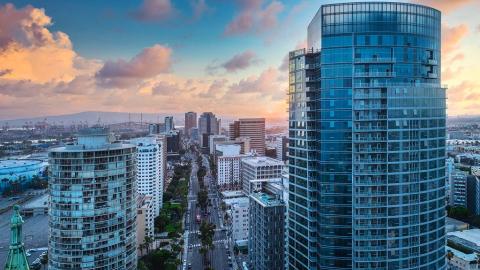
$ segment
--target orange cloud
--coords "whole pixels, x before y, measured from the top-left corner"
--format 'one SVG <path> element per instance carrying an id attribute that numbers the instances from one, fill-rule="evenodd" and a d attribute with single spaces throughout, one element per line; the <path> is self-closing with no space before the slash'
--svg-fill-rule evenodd
<path id="1" fill-rule="evenodd" d="M 457 49 L 459 44 L 464 37 L 468 34 L 469 30 L 468 26 L 464 24 L 461 24 L 453 27 L 445 24 L 442 24 L 442 55 L 446 56 L 451 53 Z"/>
<path id="2" fill-rule="evenodd" d="M 62 32 L 49 32 L 48 27 L 52 24 L 51 18 L 46 15 L 43 9 L 35 8 L 31 6 L 27 6 L 21 9 L 16 9 L 14 5 L 10 4 L 0 6 L 0 24 L 3 28 L 0 32 L 0 70 L 7 70 L 10 72 L 1 74 L 2 79 L 25 80 L 30 80 L 35 82 L 44 83 L 50 81 L 70 81 L 80 72 L 75 66 L 75 62 L 78 57 L 73 49 L 68 35 Z"/>
<path id="3" fill-rule="evenodd" d="M 436 8 L 445 13 L 451 12 L 452 11 L 460 7 L 468 4 L 473 2 L 473 0 L 415 0 L 412 2 Z"/>

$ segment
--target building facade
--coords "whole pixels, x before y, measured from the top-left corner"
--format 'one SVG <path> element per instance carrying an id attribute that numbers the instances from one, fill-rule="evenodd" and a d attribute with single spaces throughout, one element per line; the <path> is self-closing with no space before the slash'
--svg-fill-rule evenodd
<path id="1" fill-rule="evenodd" d="M 468 207 L 467 206 L 467 199 L 468 173 L 455 168 L 451 176 L 452 185 L 449 190 L 451 195 L 449 196 L 451 200 L 449 205 L 454 206 Z"/>
<path id="2" fill-rule="evenodd" d="M 226 199 L 224 201 L 228 209 L 227 212 L 229 215 L 229 229 L 231 233 L 232 240 L 238 245 L 243 246 L 247 245 L 248 241 L 249 229 L 249 201 L 248 197 L 241 197 Z"/>
<path id="3" fill-rule="evenodd" d="M 296 50 L 289 54 L 289 156 L 288 265 L 288 269 L 445 269 L 445 128 L 446 116 L 445 91 L 440 82 L 440 47 L 441 15 L 438 10 L 416 4 L 384 2 L 360 2 L 322 5 L 308 27 L 308 50 Z"/>
<path id="4" fill-rule="evenodd" d="M 189 112 L 185 113 L 185 133 L 187 136 L 191 136 L 191 129 L 193 128 L 197 128 L 197 116 L 196 112 Z"/>
<path id="5" fill-rule="evenodd" d="M 210 135 L 209 138 L 209 152 L 211 155 L 215 154 L 216 148 L 216 144 L 220 143 L 225 142 L 228 140 L 228 137 L 223 135 Z"/>
<path id="6" fill-rule="evenodd" d="M 163 187 L 166 175 L 166 142 L 164 136 L 150 136 L 146 137 L 136 138 L 129 141 L 137 147 L 136 164 L 137 164 L 136 169 L 137 183 L 138 193 L 150 196 L 154 207 L 154 217 L 158 216 L 163 203 Z"/>
<path id="7" fill-rule="evenodd" d="M 255 151 L 258 155 L 263 156 L 265 155 L 265 118 L 244 118 L 234 122 L 229 125 L 229 134 L 230 140 L 234 140 L 239 137 L 246 137 L 250 138 L 250 151 Z"/>
<path id="8" fill-rule="evenodd" d="M 252 157 L 250 158 L 242 159 L 241 168 L 241 174 L 242 188 L 245 194 L 249 195 L 253 192 L 262 190 L 262 187 L 269 182 L 281 182 L 282 170 L 284 165 L 281 161 L 267 157 Z"/>
<path id="9" fill-rule="evenodd" d="M 280 136 L 282 137 L 277 137 L 275 142 L 276 154 L 276 159 L 283 161 L 287 161 L 288 143 L 288 138 L 285 136 Z"/>
<path id="10" fill-rule="evenodd" d="M 75 269 L 85 269 L 132 270 L 137 268 L 136 237 L 136 225 L 137 195 L 135 162 L 136 148 L 133 144 L 114 143 L 114 137 L 105 128 L 91 128 L 80 132 L 76 144 L 52 149 L 49 154 L 50 173 L 49 178 L 49 192 L 50 198 L 49 225 L 48 268 L 52 270 Z"/>
<path id="11" fill-rule="evenodd" d="M 174 130 L 175 128 L 173 116 L 167 116 L 164 118 L 165 128 L 165 132 L 167 133 Z"/>
<path id="12" fill-rule="evenodd" d="M 220 130 L 220 119 L 217 119 L 215 115 L 211 112 L 205 112 L 199 117 L 198 124 L 198 131 L 199 135 L 200 145 L 203 148 L 207 148 L 209 143 L 209 136 L 212 135 L 218 135 Z"/>
<path id="13" fill-rule="evenodd" d="M 250 206 L 249 209 L 249 233 L 248 250 L 249 262 L 251 269 L 260 270 L 284 270 L 284 253 L 285 243 L 284 239 L 285 231 L 285 205 L 283 201 L 275 196 L 267 193 L 260 192 L 258 193 L 252 193 L 249 197 Z"/>
<path id="14" fill-rule="evenodd" d="M 154 228 L 155 210 L 155 204 L 153 198 L 150 196 L 142 194 L 138 194 L 137 201 L 137 226 L 136 230 L 137 244 L 137 248 L 141 248 L 141 245 L 145 243 L 145 239 L 147 236 L 154 240 L 154 232 L 155 226 Z"/>

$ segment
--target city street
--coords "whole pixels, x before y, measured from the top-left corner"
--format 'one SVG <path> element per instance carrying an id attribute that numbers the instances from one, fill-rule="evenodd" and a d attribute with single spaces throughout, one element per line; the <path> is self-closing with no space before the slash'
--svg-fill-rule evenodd
<path id="1" fill-rule="evenodd" d="M 208 221 L 216 226 L 215 233 L 213 239 L 214 245 L 214 249 L 207 254 L 207 258 L 211 263 L 212 269 L 221 270 L 232 269 L 231 263 L 229 267 L 229 261 L 227 253 L 228 244 L 227 241 L 227 232 L 223 225 L 219 210 L 220 199 L 216 190 L 215 186 L 211 184 L 212 176 L 207 158 L 203 156 L 202 162 L 207 171 L 204 181 L 208 189 L 208 195 L 211 202 L 207 209 L 207 214 L 203 214 L 197 204 L 197 194 L 200 189 L 197 177 L 197 172 L 199 167 L 196 163 L 197 159 L 193 157 L 192 164 L 192 171 L 190 179 L 190 187 L 188 197 L 188 207 L 185 224 L 186 228 L 185 233 L 185 248 L 187 251 L 185 254 L 182 269 L 204 270 L 203 256 L 200 253 L 201 242 L 199 238 L 199 232 L 200 222 L 204 220 Z M 197 222 L 196 217 L 199 213 L 201 221 Z"/>

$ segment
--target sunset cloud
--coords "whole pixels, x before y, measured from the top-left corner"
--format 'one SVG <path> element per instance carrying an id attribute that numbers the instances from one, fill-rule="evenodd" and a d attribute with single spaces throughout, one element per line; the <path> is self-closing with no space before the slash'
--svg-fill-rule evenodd
<path id="1" fill-rule="evenodd" d="M 442 24 L 442 55 L 447 56 L 458 48 L 459 44 L 464 37 L 468 34 L 469 30 L 467 25 L 466 24 L 462 24 L 454 26 L 450 26 L 445 24 Z"/>
<path id="2" fill-rule="evenodd" d="M 172 18 L 177 11 L 172 4 L 171 0 L 144 0 L 139 9 L 134 12 L 133 15 L 137 20 L 144 21 L 164 21 Z"/>
<path id="3" fill-rule="evenodd" d="M 245 69 L 247 68 L 258 61 L 256 55 L 253 51 L 249 50 L 248 50 L 234 56 L 230 59 L 221 65 L 229 72 L 235 72 L 239 70 Z"/>
<path id="4" fill-rule="evenodd" d="M 282 12 L 284 7 L 283 4 L 277 1 L 270 1 L 268 0 L 266 5 L 264 4 L 264 0 L 237 0 L 240 9 L 239 13 L 226 27 L 224 31 L 224 35 L 228 36 L 248 33 L 254 29 L 258 32 L 262 32 L 271 29 L 277 25 L 277 16 Z"/>
<path id="5" fill-rule="evenodd" d="M 281 89 L 286 89 L 288 83 L 277 69 L 271 67 L 266 70 L 262 72 L 259 76 L 251 76 L 245 79 L 240 80 L 238 83 L 235 83 L 230 86 L 229 93 L 234 94 L 249 94 L 247 93 L 257 94 L 261 96 L 268 96 L 276 100 L 281 99 L 285 99 L 285 94 L 286 92 Z"/>
<path id="6" fill-rule="evenodd" d="M 475 0 L 415 0 L 414 3 L 422 4 L 428 6 L 436 8 L 445 13 L 451 12 L 452 11 L 463 6 L 473 2 Z"/>
<path id="7" fill-rule="evenodd" d="M 157 44 L 151 47 L 146 48 L 133 58 L 128 61 L 121 59 L 114 61 L 107 61 L 103 67 L 97 72 L 96 76 L 102 86 L 111 87 L 125 88 L 133 85 L 137 83 L 139 79 L 151 78 L 159 74 L 169 72 L 171 67 L 171 57 L 172 51 L 170 48 Z"/>
<path id="8" fill-rule="evenodd" d="M 51 18 L 45 14 L 44 10 L 28 6 L 18 9 L 12 4 L 7 4 L 0 7 L 0 23 L 1 27 L 0 36 L 0 70 L 9 72 L 2 72 L 2 79 L 23 80 L 30 80 L 34 82 L 44 83 L 51 81 L 70 81 L 80 72 L 75 66 L 75 62 L 78 57 L 76 53 L 72 48 L 72 45 L 68 35 L 62 32 L 51 32 L 48 28 L 52 23 Z"/>

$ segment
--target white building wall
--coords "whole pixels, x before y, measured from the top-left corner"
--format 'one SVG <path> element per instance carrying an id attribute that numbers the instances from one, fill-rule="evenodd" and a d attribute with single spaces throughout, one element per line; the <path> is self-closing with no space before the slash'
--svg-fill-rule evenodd
<path id="1" fill-rule="evenodd" d="M 231 225 L 230 229 L 232 233 L 232 237 L 234 241 L 248 241 L 249 223 L 249 202 L 247 197 L 240 197 L 242 198 L 228 199 L 224 201 L 230 208 L 229 212 L 231 220 Z"/>
<path id="2" fill-rule="evenodd" d="M 163 204 L 163 187 L 165 178 L 166 164 L 166 144 L 163 136 L 148 136 L 150 137 L 137 138 L 130 141 L 137 146 L 137 184 L 138 192 L 152 197 L 155 217 L 158 216 Z"/>

